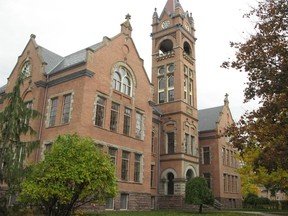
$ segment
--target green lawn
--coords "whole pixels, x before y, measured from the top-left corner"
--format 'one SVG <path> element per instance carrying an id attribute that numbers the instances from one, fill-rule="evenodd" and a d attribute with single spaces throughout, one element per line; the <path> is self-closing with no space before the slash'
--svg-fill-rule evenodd
<path id="1" fill-rule="evenodd" d="M 201 214 L 200 214 L 196 212 L 174 211 L 158 211 L 140 212 L 142 211 L 136 212 L 124 211 L 110 212 L 105 211 L 107 212 L 97 213 L 99 214 L 93 213 L 87 215 L 92 216 L 196 216 L 194 215 L 201 216 L 213 216 L 211 215 L 218 216 L 260 216 L 260 214 L 238 213 L 240 212 L 225 212 L 221 211 L 209 212 L 204 212 Z"/>

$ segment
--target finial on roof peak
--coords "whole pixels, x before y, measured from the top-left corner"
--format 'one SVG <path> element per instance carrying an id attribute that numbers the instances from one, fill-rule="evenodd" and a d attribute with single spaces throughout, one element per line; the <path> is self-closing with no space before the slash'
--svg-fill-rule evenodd
<path id="1" fill-rule="evenodd" d="M 131 15 L 128 13 L 125 17 L 125 18 L 127 21 L 131 19 Z"/>
<path id="2" fill-rule="evenodd" d="M 224 105 L 229 105 L 228 95 L 229 97 L 228 93 L 225 94 Z"/>
<path id="3" fill-rule="evenodd" d="M 35 39 L 36 37 L 36 35 L 35 34 L 31 34 L 30 37 L 31 38 Z"/>
<path id="4" fill-rule="evenodd" d="M 125 22 L 121 24 L 121 32 L 129 36 L 131 36 L 132 27 L 129 20 L 131 19 L 131 15 L 128 13 L 125 17 L 126 21 Z"/>

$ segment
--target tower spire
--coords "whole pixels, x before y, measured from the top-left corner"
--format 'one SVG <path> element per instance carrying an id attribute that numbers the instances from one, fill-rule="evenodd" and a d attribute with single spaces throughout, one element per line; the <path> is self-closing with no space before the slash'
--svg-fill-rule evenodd
<path id="1" fill-rule="evenodd" d="M 183 10 L 179 0 L 167 0 L 165 7 L 164 7 L 169 14 L 171 14 L 175 13 L 175 9 L 177 8 L 181 8 Z"/>

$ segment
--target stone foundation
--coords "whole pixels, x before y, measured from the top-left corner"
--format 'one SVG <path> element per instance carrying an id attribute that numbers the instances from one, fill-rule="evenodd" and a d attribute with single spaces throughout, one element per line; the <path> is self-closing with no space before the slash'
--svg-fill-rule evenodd
<path id="1" fill-rule="evenodd" d="M 242 199 L 232 198 L 226 198 L 216 197 L 215 199 L 217 200 L 223 205 L 222 208 L 227 209 L 238 208 L 242 208 Z"/>

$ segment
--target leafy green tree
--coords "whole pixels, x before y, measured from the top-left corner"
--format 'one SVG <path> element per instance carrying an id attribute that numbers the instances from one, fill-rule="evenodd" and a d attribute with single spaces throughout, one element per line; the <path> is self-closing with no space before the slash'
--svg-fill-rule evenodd
<path id="1" fill-rule="evenodd" d="M 63 135 L 58 137 L 52 145 L 51 151 L 45 153 L 45 160 L 36 164 L 31 167 L 32 171 L 29 176 L 22 184 L 22 190 L 19 196 L 20 203 L 28 205 L 38 206 L 45 215 L 54 216 L 68 216 L 79 207 L 85 204 L 98 201 L 103 202 L 106 198 L 115 196 L 117 192 L 117 184 L 114 165 L 111 162 L 109 156 L 105 154 L 96 147 L 94 141 L 89 138 L 85 138 L 75 135 Z"/>
<path id="2" fill-rule="evenodd" d="M 38 112 L 32 109 L 24 102 L 21 96 L 21 87 L 25 78 L 23 74 L 20 74 L 17 79 L 12 92 L 9 92 L 4 95 L 4 100 L 7 100 L 7 105 L 4 110 L 0 114 L 0 182 L 8 184 L 8 190 L 6 195 L 10 195 L 15 193 L 19 190 L 19 186 L 24 177 L 25 171 L 24 161 L 34 148 L 38 146 L 39 142 L 36 137 L 31 136 L 32 141 L 23 141 L 23 136 L 28 134 L 35 135 L 36 133 L 30 125 L 30 120 L 34 119 L 40 115 Z"/>
<path id="3" fill-rule="evenodd" d="M 199 206 L 199 213 L 202 213 L 203 205 L 203 204 L 212 205 L 214 204 L 214 197 L 211 191 L 208 187 L 206 180 L 202 177 L 196 177 L 194 178 L 193 178 L 186 183 L 185 196 L 185 201 L 190 204 L 200 205 Z"/>
<path id="4" fill-rule="evenodd" d="M 251 34 L 245 42 L 231 42 L 231 46 L 236 49 L 235 58 L 236 59 L 222 63 L 222 67 L 238 69 L 243 72 L 247 73 L 248 79 L 247 86 L 244 91 L 245 99 L 244 103 L 256 98 L 260 99 L 259 108 L 250 112 L 245 113 L 237 123 L 228 130 L 228 134 L 235 146 L 241 150 L 241 156 L 245 155 L 247 151 L 259 150 L 259 153 L 250 164 L 257 175 L 263 175 L 263 170 L 272 177 L 262 178 L 264 186 L 267 179 L 277 176 L 287 176 L 283 179 L 278 181 L 272 181 L 270 186 L 276 190 L 288 191 L 288 86 L 288 81 L 287 77 L 288 71 L 288 0 L 262 0 L 258 2 L 258 6 L 252 9 L 245 17 L 255 21 L 255 33 Z M 258 178 L 259 182 L 262 179 Z"/>

